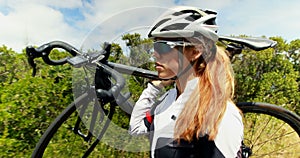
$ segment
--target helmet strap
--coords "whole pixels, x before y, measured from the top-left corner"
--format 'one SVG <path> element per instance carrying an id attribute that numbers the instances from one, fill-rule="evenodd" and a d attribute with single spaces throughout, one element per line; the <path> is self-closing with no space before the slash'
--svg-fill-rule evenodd
<path id="1" fill-rule="evenodd" d="M 176 80 L 187 72 L 192 68 L 195 63 L 195 61 L 191 61 L 186 68 L 183 69 L 183 64 L 184 54 L 183 56 L 184 45 L 182 48 L 181 46 L 177 52 L 178 52 L 178 61 L 179 65 L 178 67 L 178 71 L 177 75 L 169 79 L 172 80 Z"/>

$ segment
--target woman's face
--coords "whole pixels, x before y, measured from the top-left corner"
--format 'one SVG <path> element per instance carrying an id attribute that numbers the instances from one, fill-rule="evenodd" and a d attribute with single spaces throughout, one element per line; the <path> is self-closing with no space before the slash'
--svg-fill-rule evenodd
<path id="1" fill-rule="evenodd" d="M 189 49 L 185 49 L 182 57 L 178 57 L 180 56 L 178 55 L 183 53 L 177 51 L 182 50 L 178 48 L 180 47 L 176 47 L 165 53 L 161 53 L 154 51 L 153 55 L 156 59 L 155 67 L 158 73 L 158 75 L 160 78 L 167 79 L 171 78 L 177 75 L 179 71 L 183 71 L 181 70 L 179 70 L 179 62 L 181 59 L 182 63 L 182 68 L 180 69 L 184 69 L 190 62 L 192 60 L 190 56 L 191 52 Z"/>
<path id="2" fill-rule="evenodd" d="M 171 78 L 177 75 L 178 70 L 179 66 L 178 59 L 178 54 L 177 49 L 173 48 L 171 51 L 163 54 L 160 54 L 157 52 L 155 50 L 153 56 L 156 58 L 155 67 L 158 73 L 158 76 L 161 78 L 168 79 L 166 78 Z"/>

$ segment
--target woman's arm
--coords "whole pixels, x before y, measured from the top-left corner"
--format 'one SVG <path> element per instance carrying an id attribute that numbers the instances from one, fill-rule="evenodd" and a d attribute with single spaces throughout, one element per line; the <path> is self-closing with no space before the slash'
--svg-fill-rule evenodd
<path id="1" fill-rule="evenodd" d="M 136 103 L 133 110 L 131 115 L 130 122 L 129 133 L 132 135 L 137 135 L 144 134 L 148 133 L 148 130 L 144 122 L 144 118 L 146 117 L 146 112 L 149 112 L 157 97 L 160 92 L 160 88 L 156 85 L 153 84 L 155 83 L 149 83 L 148 82 L 147 87 L 142 93 L 140 97 Z"/>

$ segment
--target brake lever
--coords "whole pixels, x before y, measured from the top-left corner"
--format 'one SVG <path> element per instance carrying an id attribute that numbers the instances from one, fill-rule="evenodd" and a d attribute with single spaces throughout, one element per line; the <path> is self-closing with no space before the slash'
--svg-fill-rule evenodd
<path id="1" fill-rule="evenodd" d="M 26 52 L 27 60 L 29 64 L 32 68 L 33 69 L 32 74 L 33 78 L 36 74 L 36 65 L 34 61 L 35 58 L 40 57 L 42 56 L 39 56 L 34 47 L 30 46 L 29 46 L 27 47 L 26 48 Z"/>

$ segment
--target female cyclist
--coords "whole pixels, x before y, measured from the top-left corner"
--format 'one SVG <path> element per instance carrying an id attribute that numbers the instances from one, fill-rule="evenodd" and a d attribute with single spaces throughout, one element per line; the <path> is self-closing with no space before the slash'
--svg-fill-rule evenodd
<path id="1" fill-rule="evenodd" d="M 167 79 L 164 81 L 153 81 L 149 83 L 137 102 L 133 110 L 131 117 L 129 130 L 132 135 L 149 134 L 151 145 L 151 157 L 167 158 L 168 157 L 208 157 L 210 158 L 215 157 L 219 158 L 224 157 L 240 157 L 240 153 L 243 137 L 243 126 L 241 114 L 239 110 L 232 101 L 234 89 L 234 81 L 232 69 L 228 58 L 224 50 L 215 45 L 218 39 L 216 20 L 216 13 L 208 10 L 203 10 L 193 7 L 180 6 L 171 9 L 163 14 L 157 21 L 149 32 L 148 36 L 154 40 L 154 56 L 156 59 L 156 69 L 160 78 Z M 171 89 L 164 94 L 160 95 L 161 89 L 173 81 L 175 81 L 175 88 Z"/>

